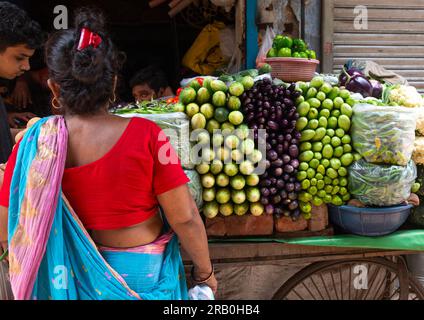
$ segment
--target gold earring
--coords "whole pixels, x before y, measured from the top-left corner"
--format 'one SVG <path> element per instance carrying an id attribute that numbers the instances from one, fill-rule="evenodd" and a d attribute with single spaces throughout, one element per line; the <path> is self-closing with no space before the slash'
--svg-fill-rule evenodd
<path id="1" fill-rule="evenodd" d="M 60 104 L 56 97 L 53 97 L 52 101 L 51 102 L 52 107 L 59 110 L 59 109 L 63 108 L 60 105 Z M 57 106 L 58 104 L 59 106 L 59 107 Z"/>
<path id="2" fill-rule="evenodd" d="M 113 93 L 113 99 L 109 99 L 109 102 L 112 104 L 116 102 L 116 95 L 114 91 Z"/>

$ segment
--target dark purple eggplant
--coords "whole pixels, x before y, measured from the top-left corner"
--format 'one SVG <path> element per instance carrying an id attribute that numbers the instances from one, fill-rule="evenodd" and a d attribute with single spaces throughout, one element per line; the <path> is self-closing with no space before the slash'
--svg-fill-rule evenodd
<path id="1" fill-rule="evenodd" d="M 268 160 L 266 160 L 265 163 L 266 169 L 269 169 L 271 166 L 271 162 Z"/>
<path id="2" fill-rule="evenodd" d="M 297 194 L 296 192 L 292 192 L 288 194 L 288 198 L 293 201 L 293 200 L 297 200 L 298 198 Z"/>
<path id="3" fill-rule="evenodd" d="M 277 168 L 273 171 L 275 172 L 273 173 L 275 177 L 279 177 L 283 175 L 283 169 L 281 168 Z"/>
<path id="4" fill-rule="evenodd" d="M 276 151 L 280 157 L 284 152 L 284 149 L 282 144 L 279 144 L 278 146 L 277 144 Z"/>
<path id="5" fill-rule="evenodd" d="M 286 154 L 282 156 L 282 160 L 284 164 L 288 164 L 291 160 L 290 156 Z"/>
<path id="6" fill-rule="evenodd" d="M 296 182 L 295 185 L 295 192 L 300 192 L 302 189 L 301 184 L 298 182 Z"/>
<path id="7" fill-rule="evenodd" d="M 269 143 L 266 144 L 266 149 L 267 151 L 271 151 L 272 149 L 272 145 Z"/>
<path id="8" fill-rule="evenodd" d="M 288 206 L 292 201 L 289 199 L 283 199 L 282 202 L 283 205 Z"/>
<path id="9" fill-rule="evenodd" d="M 262 179 L 259 183 L 259 187 L 261 188 L 265 188 L 270 186 L 267 186 L 267 181 L 266 179 Z"/>
<path id="10" fill-rule="evenodd" d="M 269 197 L 271 193 L 270 194 L 270 189 L 266 188 L 262 188 L 261 191 L 261 195 L 264 197 Z"/>
<path id="11" fill-rule="evenodd" d="M 352 76 L 359 75 L 364 76 L 364 74 L 358 69 L 353 67 L 347 70 L 346 71 L 346 67 L 343 67 L 339 77 L 339 85 L 342 86 L 346 86 L 346 84 Z"/>
<path id="12" fill-rule="evenodd" d="M 267 204 L 268 206 L 269 202 L 268 198 L 262 197 L 260 201 L 262 205 L 266 206 Z"/>
<path id="13" fill-rule="evenodd" d="M 269 129 L 274 130 L 276 131 L 280 129 L 280 126 L 278 125 L 279 124 L 273 121 L 268 121 L 268 123 L 267 124 Z M 271 115 L 271 117 L 274 116 L 275 118 L 275 114 Z"/>
<path id="14" fill-rule="evenodd" d="M 289 148 L 289 153 L 292 158 L 297 158 L 299 155 L 299 149 L 297 145 L 291 145 Z"/>
<path id="15" fill-rule="evenodd" d="M 279 203 L 283 200 L 282 199 L 280 195 L 274 195 L 276 196 L 272 197 L 272 199 L 271 203 L 274 205 L 276 205 L 281 204 Z"/>
<path id="16" fill-rule="evenodd" d="M 285 188 L 285 184 L 284 180 L 280 179 L 278 179 L 277 182 L 276 187 L 281 190 L 281 189 Z"/>
<path id="17" fill-rule="evenodd" d="M 299 168 L 300 165 L 299 160 L 295 159 L 293 159 L 292 161 L 291 159 L 290 165 L 295 169 Z"/>
<path id="18" fill-rule="evenodd" d="M 274 213 L 274 206 L 272 205 L 268 205 L 265 207 L 265 211 L 267 215 L 273 215 Z"/>
<path id="19" fill-rule="evenodd" d="M 278 159 L 274 161 L 271 164 L 272 166 L 277 168 L 281 168 L 284 164 L 282 159 Z"/>
<path id="20" fill-rule="evenodd" d="M 274 214 L 277 219 L 281 218 L 283 214 L 283 209 L 278 207 L 275 207 L 274 210 Z"/>
<path id="21" fill-rule="evenodd" d="M 280 195 L 282 199 L 287 199 L 288 198 L 288 194 L 286 190 L 282 190 L 281 192 L 280 190 Z"/>
<path id="22" fill-rule="evenodd" d="M 301 133 L 296 131 L 294 135 L 296 139 L 299 139 L 297 140 L 301 139 L 301 135 L 302 137 Z"/>
<path id="23" fill-rule="evenodd" d="M 295 221 L 299 220 L 299 219 L 301 215 L 301 213 L 299 209 L 297 209 L 293 211 L 292 215 L 292 219 Z"/>
<path id="24" fill-rule="evenodd" d="M 294 170 L 293 166 L 292 166 L 288 164 L 284 166 L 284 173 L 292 174 L 294 171 Z"/>
<path id="25" fill-rule="evenodd" d="M 370 97 L 372 94 L 373 89 L 372 85 L 368 79 L 363 76 L 359 75 L 356 75 L 351 78 L 350 78 L 346 84 L 346 89 L 353 92 L 358 93 L 359 93 L 364 97 Z"/>
<path id="26" fill-rule="evenodd" d="M 375 80 L 370 80 L 370 82 L 372 86 L 372 97 L 376 98 L 377 99 L 381 99 L 383 94 L 383 90 L 384 90 L 383 86 L 379 81 Z"/>
<path id="27" fill-rule="evenodd" d="M 293 192 L 295 188 L 294 183 L 287 183 L 285 188 L 287 192 Z"/>
<path id="28" fill-rule="evenodd" d="M 294 99 L 295 99 L 299 98 L 302 94 L 302 92 L 297 90 L 296 90 L 292 93 L 291 97 Z"/>
<path id="29" fill-rule="evenodd" d="M 291 202 L 288 206 L 289 210 L 293 211 L 297 209 L 298 209 L 299 206 L 298 201 L 295 200 Z"/>
<path id="30" fill-rule="evenodd" d="M 278 159 L 278 155 L 276 151 L 272 150 L 269 150 L 267 153 L 267 157 L 270 161 L 274 161 Z"/>

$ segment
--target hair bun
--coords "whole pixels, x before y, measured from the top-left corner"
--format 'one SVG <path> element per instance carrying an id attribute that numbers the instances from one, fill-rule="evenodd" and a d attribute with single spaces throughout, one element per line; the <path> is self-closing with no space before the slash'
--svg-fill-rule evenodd
<path id="1" fill-rule="evenodd" d="M 72 74 L 75 79 L 84 84 L 88 85 L 96 83 L 103 74 L 104 62 L 104 57 L 102 52 L 94 48 L 90 47 L 80 51 L 76 51 L 73 58 L 72 63 Z"/>
<path id="2" fill-rule="evenodd" d="M 81 8 L 76 11 L 75 22 L 75 37 L 76 39 L 74 52 L 72 62 L 72 74 L 76 80 L 86 85 L 93 84 L 97 82 L 103 73 L 105 54 L 105 44 L 101 44 L 98 48 L 88 47 L 80 51 L 76 50 L 81 36 L 81 31 L 83 28 L 87 28 L 91 31 L 98 34 L 102 38 L 102 42 L 105 42 L 106 38 L 105 30 L 105 18 L 101 11 L 95 8 Z"/>
<path id="3" fill-rule="evenodd" d="M 103 14 L 99 9 L 95 8 L 81 8 L 76 11 L 75 16 L 75 20 L 74 24 L 77 32 L 80 33 L 82 28 L 87 27 L 93 32 L 100 34 L 104 33 L 105 27 L 105 18 Z"/>

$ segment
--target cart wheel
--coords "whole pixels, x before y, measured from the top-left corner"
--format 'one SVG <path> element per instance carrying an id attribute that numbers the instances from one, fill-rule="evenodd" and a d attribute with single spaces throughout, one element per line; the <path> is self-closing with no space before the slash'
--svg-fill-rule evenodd
<path id="1" fill-rule="evenodd" d="M 305 268 L 296 274 L 286 282 L 277 292 L 274 296 L 272 300 L 424 300 L 424 287 L 408 272 L 405 261 L 402 257 L 398 257 L 396 262 L 381 258 L 350 259 L 315 263 Z"/>

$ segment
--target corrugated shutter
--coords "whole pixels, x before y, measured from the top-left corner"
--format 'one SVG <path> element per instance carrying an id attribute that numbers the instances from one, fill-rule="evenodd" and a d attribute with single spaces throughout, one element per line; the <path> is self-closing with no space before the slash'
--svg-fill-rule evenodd
<path id="1" fill-rule="evenodd" d="M 424 0 L 330 0 L 323 2 L 324 8 L 324 25 L 323 32 L 325 57 L 324 67 L 327 72 L 334 71 L 338 72 L 348 58 L 372 60 L 393 71 L 407 78 L 411 85 L 415 86 L 424 93 Z M 361 5 L 366 7 L 368 12 L 368 30 L 356 30 L 353 23 L 358 14 L 353 10 Z"/>

